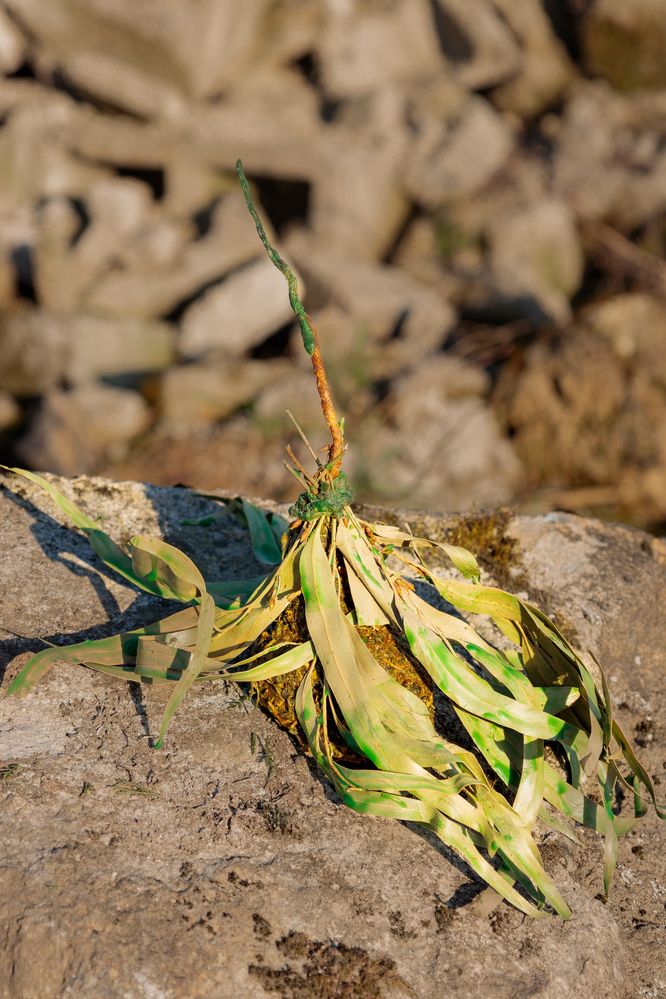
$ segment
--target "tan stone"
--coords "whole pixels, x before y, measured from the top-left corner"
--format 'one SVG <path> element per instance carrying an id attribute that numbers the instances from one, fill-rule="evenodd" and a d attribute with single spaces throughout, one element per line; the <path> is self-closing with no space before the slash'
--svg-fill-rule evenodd
<path id="1" fill-rule="evenodd" d="M 61 474 L 76 474 L 83 470 L 94 471 L 102 459 L 122 455 L 130 440 L 146 429 L 151 419 L 147 403 L 138 392 L 99 384 L 85 384 L 66 392 L 58 389 L 46 394 L 28 433 L 17 443 L 17 450 L 22 461 L 35 468 L 55 469 Z"/>
<path id="2" fill-rule="evenodd" d="M 183 317 L 179 348 L 186 357 L 195 357 L 217 348 L 231 354 L 240 355 L 253 348 L 292 317 L 285 279 L 266 256 L 262 256 L 230 276 L 220 284 L 209 290 L 189 308 Z"/>
<path id="3" fill-rule="evenodd" d="M 526 117 L 533 117 L 553 104 L 575 77 L 575 68 L 564 47 L 554 32 L 540 0 L 494 0 L 494 6 L 498 9 L 520 41 L 521 47 L 520 65 L 517 72 L 493 92 L 493 102 L 501 108 Z"/>

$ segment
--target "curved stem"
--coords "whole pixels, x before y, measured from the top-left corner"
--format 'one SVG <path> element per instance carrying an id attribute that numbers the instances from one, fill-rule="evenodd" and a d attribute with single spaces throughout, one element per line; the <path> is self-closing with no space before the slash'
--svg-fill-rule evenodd
<path id="1" fill-rule="evenodd" d="M 311 359 L 323 415 L 331 436 L 331 443 L 328 450 L 328 460 L 323 473 L 331 482 L 340 474 L 344 446 L 343 431 L 337 416 L 321 352 L 318 334 L 316 329 L 299 298 L 296 276 L 291 268 L 270 243 L 256 208 L 240 158 L 235 166 L 248 210 L 254 222 L 259 236 L 272 262 L 286 278 L 288 284 L 290 305 L 299 323 L 304 346 Z"/>

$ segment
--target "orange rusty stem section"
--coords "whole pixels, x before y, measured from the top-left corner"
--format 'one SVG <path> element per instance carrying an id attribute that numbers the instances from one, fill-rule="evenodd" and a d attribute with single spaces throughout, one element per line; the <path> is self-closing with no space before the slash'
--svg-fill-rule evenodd
<path id="1" fill-rule="evenodd" d="M 315 348 L 311 355 L 311 359 L 322 410 L 326 422 L 331 436 L 331 443 L 328 450 L 328 458 L 325 475 L 331 482 L 340 474 L 344 445 L 343 433 L 336 412 L 320 348 L 318 333 L 309 315 L 308 320 L 314 334 Z"/>

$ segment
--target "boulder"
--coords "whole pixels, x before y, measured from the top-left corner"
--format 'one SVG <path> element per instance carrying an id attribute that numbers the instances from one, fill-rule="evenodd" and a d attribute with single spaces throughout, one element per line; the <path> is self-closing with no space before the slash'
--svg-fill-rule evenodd
<path id="1" fill-rule="evenodd" d="M 14 312 L 0 316 L 0 388 L 18 396 L 35 396 L 58 384 L 63 374 L 63 361 L 66 350 L 66 333 L 57 317 L 43 313 L 35 308 L 25 306 Z"/>
<path id="2" fill-rule="evenodd" d="M 0 71 L 4 74 L 10 74 L 18 70 L 24 60 L 26 52 L 26 43 L 23 35 L 5 11 L 0 11 Z"/>
<path id="3" fill-rule="evenodd" d="M 85 5 L 67 0 L 53 0 L 45 12 L 37 0 L 9 0 L 8 7 L 17 14 L 41 47 L 45 62 L 53 67 L 66 63 L 68 78 L 85 91 L 135 114 L 177 117 L 184 115 L 188 98 L 207 96 L 230 84 L 251 58 L 256 44 L 257 28 L 268 4 L 266 0 L 247 0 L 242 7 L 231 9 L 221 0 L 204 0 L 196 9 L 187 12 L 177 4 L 164 4 L 156 0 L 113 2 L 98 0 Z"/>
<path id="4" fill-rule="evenodd" d="M 600 899 L 602 844 L 592 835 L 575 845 L 544 828 L 540 833 L 542 855 L 574 909 L 573 921 L 530 920 L 504 905 L 484 911 L 485 896 L 465 866 L 406 825 L 358 815 L 343 807 L 291 739 L 233 689 L 217 684 L 195 686 L 172 723 L 166 748 L 157 752 L 149 744 L 168 694 L 160 687 L 136 687 L 78 667 L 55 667 L 27 699 L 0 701 L 3 888 L 0 898 L 0 997 L 63 999 L 169 996 L 222 999 L 226 996 L 427 999 L 437 993 L 457 999 L 512 999 L 522 996 L 616 999 L 627 994 L 648 995 L 661 976 L 665 847 L 663 828 L 650 816 L 620 841 L 619 867 L 607 905 Z M 515 575 L 487 552 L 483 563 L 553 614 L 579 649 L 590 650 L 603 662 L 618 720 L 642 745 L 642 755 L 653 773 L 661 765 L 658 746 L 665 716 L 663 636 L 666 625 L 666 546 L 639 532 L 564 515 L 489 520 L 498 552 L 510 550 Z M 100 567 L 81 536 L 65 528 L 55 506 L 33 487 L 5 477 L 0 495 L 0 585 L 3 595 L 2 624 L 28 637 L 0 636 L 7 683 L 43 639 L 59 644 L 137 626 L 163 614 L 167 605 L 132 589 Z M 182 525 L 220 507 L 189 492 L 82 478 L 59 484 L 121 541 L 135 533 L 161 534 L 194 555 L 207 574 L 243 577 L 258 572 L 243 527 L 232 517 L 219 517 L 207 528 Z M 398 511 L 391 518 L 438 538 L 467 521 Z"/>
<path id="5" fill-rule="evenodd" d="M 257 256 L 258 248 L 255 230 L 248 222 L 247 210 L 240 192 L 233 190 L 211 207 L 209 229 L 200 239 L 193 239 L 190 224 L 177 226 L 172 219 L 165 233 L 165 221 L 152 224 L 127 243 L 113 267 L 101 275 L 86 294 L 86 306 L 109 315 L 134 316 L 141 318 L 164 316 L 199 293 L 205 287 L 229 271 L 245 264 Z M 217 192 L 212 183 L 206 200 L 195 206 L 200 209 Z M 189 185 L 192 169 L 186 171 L 181 183 Z M 168 255 L 165 251 L 166 234 Z"/>

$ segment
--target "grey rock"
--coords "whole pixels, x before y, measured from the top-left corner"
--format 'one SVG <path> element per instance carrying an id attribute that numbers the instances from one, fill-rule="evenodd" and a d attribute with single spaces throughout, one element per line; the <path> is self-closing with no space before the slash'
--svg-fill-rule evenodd
<path id="1" fill-rule="evenodd" d="M 0 70 L 6 74 L 14 73 L 21 65 L 25 57 L 26 47 L 24 37 L 5 11 L 0 10 Z"/>
<path id="2" fill-rule="evenodd" d="M 514 999 L 518 995 L 616 998 L 648 994 L 658 977 L 663 934 L 664 839 L 655 819 L 647 819 L 621 843 L 618 873 L 608 905 L 599 902 L 601 844 L 588 836 L 576 847 L 544 831 L 541 846 L 547 864 L 576 910 L 569 924 L 550 919 L 535 923 L 504 906 L 486 915 L 468 900 L 476 893 L 468 872 L 405 826 L 356 815 L 337 802 L 288 737 L 256 710 L 239 708 L 235 692 L 220 685 L 196 687 L 173 723 L 166 749 L 157 753 L 148 745 L 166 698 L 161 688 L 135 690 L 115 680 L 74 667 L 55 667 L 26 701 L 1 700 L 3 889 L 0 895 L 0 996 L 27 999 L 179 997 L 293 996 L 412 997 L 428 999 L 437 992 L 458 999 Z M 626 529 L 560 515 L 510 521 L 522 587 L 550 613 L 559 612 L 576 644 L 597 654 L 606 668 L 617 716 L 627 730 L 646 723 L 643 754 L 654 772 L 658 759 L 657 740 L 666 712 L 662 682 L 666 595 L 666 548 L 662 542 Z M 25 661 L 37 635 L 59 643 L 139 625 L 164 613 L 166 604 L 135 592 L 99 568 L 82 537 L 64 528 L 55 506 L 29 485 L 5 478 L 0 498 L 0 585 L 3 595 L 2 623 L 31 637 L 0 642 L 9 679 Z M 214 575 L 246 575 L 256 570 L 245 533 L 233 518 L 219 518 L 211 528 L 183 527 L 182 522 L 218 508 L 186 491 L 80 478 L 60 485 L 121 541 L 135 532 L 164 534 Z M 393 516 L 435 536 L 447 526 L 447 519 L 399 512 Z"/>
<path id="3" fill-rule="evenodd" d="M 252 56 L 258 24 L 267 6 L 267 0 L 249 0 L 239 8 L 230 9 L 222 0 L 207 0 L 196 9 L 187 12 L 177 4 L 165 4 L 149 0 L 114 3 L 96 0 L 83 8 L 66 0 L 53 0 L 46 12 L 36 0 L 9 0 L 8 7 L 15 12 L 40 44 L 52 64 L 59 65 L 66 59 L 69 77 L 79 86 L 101 99 L 110 99 L 129 111 L 145 115 L 176 116 L 184 114 L 189 96 L 204 97 L 230 84 Z"/>
<path id="4" fill-rule="evenodd" d="M 249 221 L 241 193 L 235 190 L 223 196 L 211 214 L 210 229 L 202 239 L 193 240 L 190 226 L 164 220 L 154 222 L 125 245 L 123 253 L 115 259 L 114 266 L 101 275 L 86 294 L 86 307 L 109 315 L 132 316 L 147 318 L 166 315 L 215 279 L 253 259 L 258 251 L 256 234 Z M 219 179 L 216 186 L 206 174 L 202 180 L 203 187 L 196 185 L 201 201 L 191 204 L 184 194 L 172 193 L 180 210 L 197 208 L 219 193 Z M 170 174 L 176 173 L 178 186 L 186 186 L 191 197 L 196 172 L 191 165 L 178 174 L 178 164 L 174 164 Z"/>
<path id="5" fill-rule="evenodd" d="M 175 330 L 166 323 L 128 318 L 108 318 L 95 315 L 78 314 L 63 320 L 63 324 L 66 328 L 66 348 L 63 372 L 68 381 L 75 384 L 93 381 L 100 377 L 117 377 L 134 378 L 138 376 L 161 371 L 174 362 Z"/>
<path id="6" fill-rule="evenodd" d="M 52 313 L 45 309 L 27 308 L 15 314 L 4 317 L 4 325 L 0 330 L 0 386 L 18 396 L 28 396 L 47 391 L 65 379 L 74 384 L 89 382 L 99 377 L 134 377 L 166 368 L 173 361 L 175 332 L 169 325 L 155 321 L 118 317 L 108 318 L 81 312 L 73 316 Z"/>

